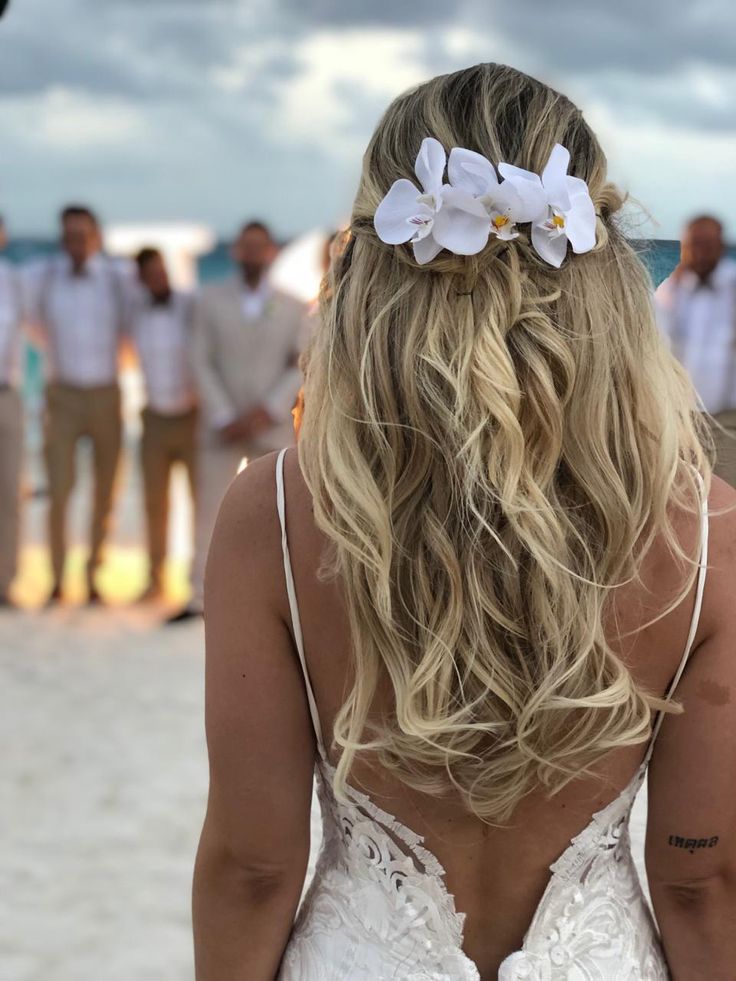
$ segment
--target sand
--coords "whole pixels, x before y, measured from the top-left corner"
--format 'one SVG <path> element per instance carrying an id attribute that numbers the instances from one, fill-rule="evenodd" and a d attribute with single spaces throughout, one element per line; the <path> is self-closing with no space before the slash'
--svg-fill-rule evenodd
<path id="1" fill-rule="evenodd" d="M 0 620 L 2 688 L 7 709 L 0 722 L 5 753 L 3 783 L 11 798 L 2 811 L 0 875 L 0 976 L 6 981 L 156 981 L 193 978 L 189 902 L 193 858 L 204 812 L 207 773 L 202 720 L 202 628 L 198 624 L 166 631 L 151 629 L 145 618 L 130 614 L 74 612 Z"/>

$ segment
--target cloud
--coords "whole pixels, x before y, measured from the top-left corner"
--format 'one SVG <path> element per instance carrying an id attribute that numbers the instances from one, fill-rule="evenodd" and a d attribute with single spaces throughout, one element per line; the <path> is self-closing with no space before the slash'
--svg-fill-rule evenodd
<path id="1" fill-rule="evenodd" d="M 623 121 L 605 103 L 591 103 L 585 113 L 597 132 L 603 135 L 611 176 L 623 188 L 631 193 L 643 211 L 644 226 L 632 232 L 645 237 L 676 237 L 685 221 L 695 213 L 709 212 L 722 216 L 731 232 L 736 231 L 736 186 L 732 180 L 736 161 L 736 143 L 732 132 L 713 131 L 704 133 L 684 126 L 675 129 L 663 123 Z"/>
<path id="2" fill-rule="evenodd" d="M 300 47 L 301 67 L 295 82 L 281 87 L 277 128 L 273 135 L 310 143 L 325 143 L 339 156 L 362 149 L 373 126 L 390 99 L 399 92 L 422 81 L 426 76 L 420 43 L 413 34 L 351 29 L 339 32 L 319 31 L 305 38 Z"/>
<path id="3" fill-rule="evenodd" d="M 677 5 L 671 0 L 575 0 L 569 0 L 552 6 L 545 0 L 528 0 L 525 4 L 496 3 L 492 10 L 492 24 L 548 70 L 597 73 L 615 68 L 624 69 L 637 75 L 650 76 L 673 71 L 695 64 L 732 67 L 734 62 L 734 33 L 736 29 L 736 12 L 730 0 L 715 0 Z"/>
<path id="4" fill-rule="evenodd" d="M 39 92 L 58 86 L 150 99 L 165 98 L 175 93 L 193 92 L 206 87 L 210 69 L 226 66 L 245 36 L 229 29 L 228 0 L 208 0 L 204 7 L 185 0 L 161 0 L 143 3 L 138 0 L 108 0 L 103 4 L 88 0 L 65 0 L 64 5 L 51 0 L 38 0 L 35 8 L 19 6 L 0 28 L 0 48 L 3 70 L 0 79 L 0 94 Z M 39 7 L 43 8 L 43 29 L 39 29 Z"/>
<path id="5" fill-rule="evenodd" d="M 714 132 L 733 133 L 736 129 L 736 69 L 716 69 L 692 66 L 683 68 L 676 76 L 666 75 L 654 76 L 646 81 L 646 90 L 642 92 L 642 80 L 619 70 L 611 70 L 592 77 L 578 76 L 571 83 L 575 89 L 578 102 L 584 106 L 591 101 L 607 103 L 620 119 L 632 122 L 659 125 L 665 121 L 673 130 L 687 129 Z"/>
<path id="6" fill-rule="evenodd" d="M 736 9 L 730 0 L 703 0 L 687 6 L 668 0 L 529 0 L 515 4 L 502 0 L 423 0 L 422 5 L 394 0 L 96 0 L 35 0 L 13 4 L 0 26 L 0 110 L 4 119 L 0 190 L 12 189 L 23 222 L 37 224 L 68 187 L 98 193 L 100 210 L 116 217 L 174 214 L 208 218 L 229 229 L 231 211 L 244 215 L 254 199 L 285 233 L 317 220 L 334 221 L 347 205 L 365 146 L 376 121 L 394 95 L 424 79 L 480 61 L 503 61 L 548 81 L 574 98 L 598 128 L 622 174 L 641 146 L 647 172 L 667 171 L 667 182 L 637 180 L 672 228 L 676 210 L 700 193 L 730 201 L 722 159 L 703 159 L 703 146 L 735 164 L 736 75 L 734 53 Z M 665 207 L 658 187 L 678 187 L 678 202 Z M 697 189 L 690 178 L 694 159 L 703 171 Z M 25 189 L 29 173 L 38 173 L 43 162 L 33 195 Z"/>
<path id="7" fill-rule="evenodd" d="M 286 16 L 304 25 L 318 25 L 322 27 L 346 27 L 383 26 L 416 28 L 419 24 L 424 27 L 437 23 L 446 23 L 454 19 L 465 5 L 462 1 L 453 5 L 444 0 L 424 0 L 420 3 L 397 0 L 330 0 L 281 0 L 277 4 Z"/>
<path id="8" fill-rule="evenodd" d="M 475 38 L 473 57 L 486 60 L 494 58 L 522 65 L 550 77 L 599 77 L 618 71 L 654 78 L 694 67 L 732 70 L 736 53 L 736 9 L 730 0 L 700 0 L 673 11 L 673 0 L 563 0 L 551 7 L 548 0 L 528 0 L 520 5 L 498 0 L 461 0 L 453 5 L 441 0 L 423 0 L 421 6 L 389 0 L 246 0 L 108 0 L 103 5 L 96 0 L 39 0 L 35 7 L 16 6 L 3 24 L 1 93 L 26 93 L 58 86 L 142 98 L 161 98 L 206 87 L 211 77 L 234 76 L 244 47 L 282 46 L 282 56 L 263 68 L 258 81 L 261 92 L 280 81 L 282 69 L 299 46 L 327 32 L 338 38 L 357 29 L 432 38 L 434 53 L 429 62 L 446 64 L 452 57 L 452 37 L 464 32 Z M 714 114 L 706 113 L 705 126 L 716 125 Z M 38 7 L 43 9 L 44 31 L 39 30 Z M 366 62 L 364 76 L 370 80 L 372 66 Z"/>
<path id="9" fill-rule="evenodd" d="M 472 28 L 476 34 L 490 38 L 501 35 L 511 44 L 524 50 L 545 68 L 599 71 L 615 66 L 648 75 L 694 63 L 733 66 L 735 53 L 736 14 L 732 0 L 700 0 L 696 3 L 679 3 L 675 0 L 593 0 L 526 0 L 522 3 L 510 3 L 505 0 L 459 0 L 454 4 L 443 0 L 425 0 L 420 4 L 381 0 L 278 0 L 277 4 L 286 16 L 302 24 L 337 27 L 366 25 L 425 30 L 438 26 Z"/>
<path id="10" fill-rule="evenodd" d="M 111 58 L 109 48 L 90 47 L 89 41 L 72 39 L 60 45 L 58 32 L 60 25 L 55 25 L 53 16 L 45 31 L 16 30 L 9 33 L 0 27 L 0 57 L 2 61 L 2 72 L 0 76 L 0 98 L 17 94 L 21 96 L 45 91 L 58 86 L 89 92 L 124 94 L 143 91 L 140 81 L 130 70 L 129 66 L 119 63 L 117 58 Z"/>
<path id="11" fill-rule="evenodd" d="M 50 90 L 38 99 L 18 99 L 8 108 L 4 123 L 24 135 L 28 148 L 76 155 L 83 154 L 87 149 L 116 148 L 147 139 L 149 135 L 146 119 L 134 106 L 114 98 L 94 99 L 60 87 Z"/>
<path id="12" fill-rule="evenodd" d="M 682 6 L 673 17 L 672 0 L 565 0 L 551 7 L 548 0 L 528 0 L 520 5 L 497 0 L 424 1 L 421 6 L 389 0 L 246 0 L 108 0 L 103 5 L 95 0 L 38 0 L 35 8 L 18 6 L 4 22 L 0 40 L 3 67 L 0 95 L 25 94 L 56 88 L 149 101 L 177 98 L 206 99 L 208 90 L 238 92 L 261 102 L 272 102 L 287 80 L 298 84 L 300 64 L 307 86 L 316 70 L 304 64 L 303 50 L 330 36 L 334 52 L 361 32 L 376 40 L 378 54 L 393 47 L 424 45 L 420 77 L 477 60 L 503 60 L 562 85 L 566 83 L 617 102 L 625 113 L 629 105 L 677 121 L 685 115 L 694 126 L 709 130 L 732 127 L 736 10 L 730 0 L 706 0 Z M 707 74 L 722 93 L 720 100 L 706 99 L 696 88 L 671 98 L 662 89 L 685 72 Z M 354 66 L 369 91 L 377 71 L 369 51 Z M 399 56 L 389 68 L 390 77 L 406 75 L 405 65 Z M 38 6 L 44 10 L 44 31 L 38 29 Z"/>

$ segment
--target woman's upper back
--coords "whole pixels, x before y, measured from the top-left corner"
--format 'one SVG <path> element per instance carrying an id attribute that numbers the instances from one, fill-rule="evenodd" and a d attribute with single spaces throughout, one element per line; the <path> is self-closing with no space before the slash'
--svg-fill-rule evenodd
<path id="1" fill-rule="evenodd" d="M 351 777 L 351 786 L 365 792 L 374 803 L 424 838 L 425 847 L 444 866 L 446 888 L 454 895 L 457 908 L 465 913 L 464 949 L 477 965 L 497 966 L 508 953 L 519 948 L 550 879 L 549 866 L 565 852 L 571 840 L 590 823 L 591 816 L 616 799 L 634 780 L 647 748 L 643 745 L 612 752 L 600 768 L 601 779 L 575 780 L 550 800 L 541 787 L 521 801 L 507 827 L 491 827 L 467 812 L 458 798 L 429 797 L 411 790 L 372 760 L 358 758 Z M 723 574 L 717 565 L 728 559 L 728 518 L 714 521 L 712 555 L 716 569 L 706 591 L 703 616 L 696 607 L 696 583 L 688 598 L 662 620 L 636 633 L 638 627 L 656 615 L 680 588 L 682 573 L 666 549 L 653 548 L 642 570 L 643 587 L 623 587 L 613 608 L 616 636 L 628 639 L 610 641 L 630 669 L 636 681 L 658 696 L 665 694 L 681 662 L 692 624 L 699 619 L 691 649 L 702 648 L 718 628 Z M 332 725 L 351 683 L 350 630 L 338 584 L 321 580 L 317 575 L 326 541 L 313 522 L 310 496 L 300 472 L 296 452 L 286 456 L 285 491 L 289 549 L 305 657 L 325 745 L 330 748 Z M 728 690 L 729 678 L 711 688 L 697 677 L 694 658 L 684 678 L 699 706 L 710 698 L 716 713 L 716 692 Z M 693 514 L 680 520 L 681 544 L 691 555 L 701 530 L 698 520 Z M 671 824 L 665 827 L 654 801 L 655 826 L 649 829 L 656 855 L 662 851 L 660 839 L 688 829 Z M 729 489 L 717 485 L 710 498 L 718 508 L 734 497 Z M 665 728 L 681 734 L 687 724 L 687 715 L 666 721 Z M 666 785 L 659 793 L 671 801 L 675 787 Z M 672 768 L 665 748 L 661 770 Z M 284 590 L 284 617 L 292 619 Z M 655 756 L 655 773 L 660 769 L 659 756 Z"/>

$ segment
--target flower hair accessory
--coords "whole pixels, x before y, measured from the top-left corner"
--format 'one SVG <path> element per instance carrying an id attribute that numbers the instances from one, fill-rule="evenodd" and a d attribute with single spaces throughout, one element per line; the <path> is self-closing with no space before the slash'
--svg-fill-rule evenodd
<path id="1" fill-rule="evenodd" d="M 497 171 L 488 159 L 473 151 L 457 147 L 451 149 L 449 161 L 442 145 L 435 138 L 423 139 L 415 166 L 415 173 L 422 189 L 406 178 L 396 181 L 378 206 L 374 218 L 375 232 L 384 243 L 395 245 L 411 242 L 417 264 L 427 264 L 443 249 L 458 255 L 474 255 L 483 250 L 492 235 L 508 242 L 520 236 L 516 225 L 531 223 L 531 243 L 540 257 L 558 269 L 565 258 L 568 241 L 575 253 L 589 252 L 596 244 L 596 218 L 595 209 L 585 181 L 568 175 L 570 156 L 566 148 L 556 143 L 541 175 L 501 162 Z M 448 182 L 443 182 L 446 167 Z"/>

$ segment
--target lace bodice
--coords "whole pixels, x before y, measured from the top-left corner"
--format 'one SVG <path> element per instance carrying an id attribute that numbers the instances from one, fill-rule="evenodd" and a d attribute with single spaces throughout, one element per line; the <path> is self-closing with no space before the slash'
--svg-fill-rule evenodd
<path id="1" fill-rule="evenodd" d="M 282 451 L 277 463 L 277 497 L 282 528 L 285 573 L 296 645 L 302 665 L 319 755 L 315 774 L 323 822 L 323 843 L 313 880 L 302 903 L 280 968 L 279 981 L 481 981 L 478 968 L 462 951 L 464 918 L 445 886 L 444 869 L 419 836 L 354 788 L 348 788 L 349 803 L 339 803 L 332 791 L 333 770 L 325 753 L 317 710 L 304 657 L 302 635 L 286 535 Z M 644 779 L 662 717 L 658 716 L 644 761 L 622 793 L 597 814 L 550 868 L 550 879 L 520 948 L 502 961 L 498 981 L 664 981 L 669 975 L 651 911 L 646 901 L 630 851 L 629 820 L 633 802 Z M 682 673 L 695 636 L 703 592 L 707 554 L 707 506 L 704 501 L 702 549 L 694 615 L 684 657 L 667 695 L 671 697 Z"/>

